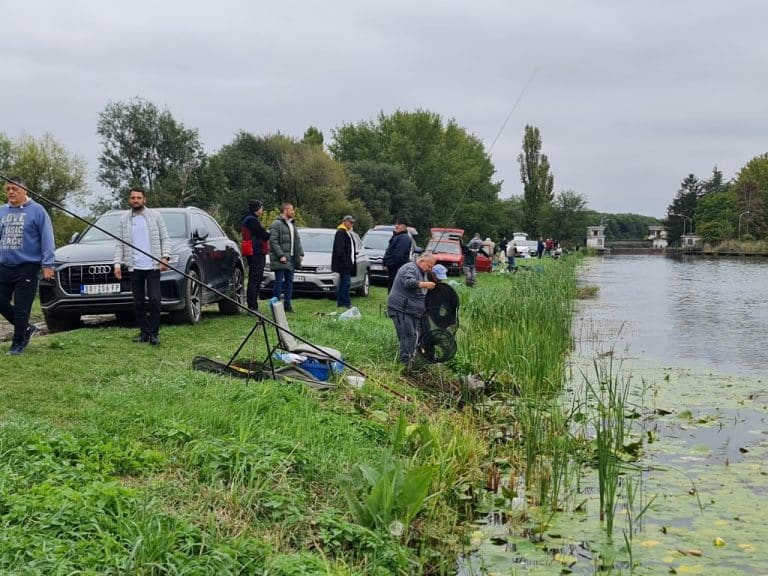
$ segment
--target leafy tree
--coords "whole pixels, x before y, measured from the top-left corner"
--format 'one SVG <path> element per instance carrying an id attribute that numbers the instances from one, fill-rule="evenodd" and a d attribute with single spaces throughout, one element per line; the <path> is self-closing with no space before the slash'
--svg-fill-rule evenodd
<path id="1" fill-rule="evenodd" d="M 149 191 L 152 204 L 182 206 L 193 203 L 206 208 L 210 200 L 200 183 L 205 167 L 205 157 L 197 130 L 188 128 L 176 121 L 168 110 L 160 110 L 155 104 L 138 97 L 125 102 L 110 102 L 99 115 L 97 132 L 101 138 L 102 149 L 99 159 L 99 181 L 111 190 L 113 203 L 117 205 L 125 205 L 127 201 L 125 193 L 130 186 L 140 185 Z"/>
<path id="2" fill-rule="evenodd" d="M 58 204 L 81 201 L 87 192 L 86 177 L 86 164 L 82 159 L 70 153 L 48 133 L 38 139 L 25 135 L 14 141 L 0 134 L 0 166 L 5 176 L 16 175 L 21 176 L 26 182 L 30 190 L 37 193 Z"/>
<path id="3" fill-rule="evenodd" d="M 702 183 L 702 190 L 704 195 L 713 193 L 724 192 L 729 188 L 729 183 L 725 181 L 722 171 L 721 172 L 715 164 L 712 172 L 712 176 L 707 180 Z"/>
<path id="4" fill-rule="evenodd" d="M 324 136 L 322 132 L 317 128 L 311 125 L 305 132 L 303 138 L 301 142 L 304 144 L 320 146 L 324 145 Z"/>
<path id="5" fill-rule="evenodd" d="M 702 237 L 703 241 L 709 244 L 716 244 L 736 236 L 739 214 L 734 192 L 729 190 L 707 193 L 700 200 L 696 208 L 695 219 L 697 233 Z"/>
<path id="6" fill-rule="evenodd" d="M 748 212 L 742 219 L 743 225 L 751 236 L 757 239 L 763 239 L 768 237 L 768 154 L 764 154 L 751 159 L 738 173 L 733 184 L 739 213 Z M 742 234 L 746 233 L 743 228 Z"/>
<path id="7" fill-rule="evenodd" d="M 412 206 L 424 206 L 425 211 L 434 210 L 427 224 L 463 226 L 463 207 L 472 202 L 490 203 L 497 198 L 500 184 L 491 182 L 495 169 L 479 140 L 468 133 L 452 119 L 445 123 L 438 114 L 422 110 L 412 112 L 398 111 L 390 115 L 380 114 L 376 122 L 363 122 L 348 124 L 334 130 L 329 149 L 336 159 L 346 163 L 369 161 L 398 166 L 415 186 L 414 193 L 401 205 L 410 210 Z M 418 215 L 413 215 L 412 219 L 415 223 Z"/>
<path id="8" fill-rule="evenodd" d="M 548 157 L 541 153 L 542 140 L 538 128 L 526 125 L 522 147 L 522 151 L 518 157 L 520 168 L 521 179 L 524 189 L 524 228 L 532 235 L 542 234 L 543 219 L 547 206 L 552 202 L 554 181 L 550 169 Z"/>
<path id="9" fill-rule="evenodd" d="M 558 193 L 551 206 L 549 231 L 547 235 L 569 244 L 581 244 L 586 234 L 587 221 L 584 216 L 587 205 L 586 197 L 571 190 L 565 190 Z"/>

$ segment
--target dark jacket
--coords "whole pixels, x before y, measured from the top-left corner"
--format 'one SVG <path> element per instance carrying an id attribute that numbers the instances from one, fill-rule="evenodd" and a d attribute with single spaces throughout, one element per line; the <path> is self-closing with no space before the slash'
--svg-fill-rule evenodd
<path id="1" fill-rule="evenodd" d="M 291 238 L 290 229 L 284 217 L 280 214 L 272 223 L 269 230 L 270 234 L 269 243 L 270 249 L 269 253 L 271 270 L 288 270 L 293 269 L 290 256 Z M 304 257 L 304 253 L 298 232 L 298 228 L 294 221 L 293 225 L 294 233 L 293 237 L 294 249 L 293 253 L 296 260 L 296 265 L 300 264 L 300 257 Z M 280 258 L 286 256 L 286 263 L 280 262 Z"/>
<path id="2" fill-rule="evenodd" d="M 412 240 L 406 229 L 404 231 L 393 234 L 389 241 L 387 249 L 383 257 L 383 263 L 388 268 L 397 269 L 401 266 L 410 261 L 412 245 Z"/>
<path id="3" fill-rule="evenodd" d="M 339 226 L 335 234 L 332 252 L 331 266 L 331 270 L 342 275 L 347 275 L 354 276 L 356 271 L 355 251 L 354 244 L 351 234 L 344 226 Z"/>
<path id="4" fill-rule="evenodd" d="M 395 312 L 399 312 L 420 318 L 424 314 L 425 308 L 425 291 L 418 287 L 419 282 L 428 280 L 426 275 L 418 266 L 415 262 L 408 262 L 401 267 L 396 276 L 389 294 L 387 302 L 387 311 L 390 316 Z"/>
<path id="5" fill-rule="evenodd" d="M 254 255 L 266 255 L 269 251 L 269 246 L 268 241 L 270 237 L 269 231 L 265 230 L 257 216 L 253 213 L 248 213 L 243 218 L 241 224 L 241 235 L 243 241 L 252 241 L 253 245 L 253 251 Z"/>
<path id="6" fill-rule="evenodd" d="M 476 259 L 477 253 L 480 253 L 489 258 L 491 258 L 486 251 L 479 245 L 477 245 L 481 247 L 474 248 L 473 241 L 470 241 L 470 243 L 462 246 L 463 250 L 464 258 L 464 262 L 463 266 L 468 267 L 474 267 L 476 264 Z"/>

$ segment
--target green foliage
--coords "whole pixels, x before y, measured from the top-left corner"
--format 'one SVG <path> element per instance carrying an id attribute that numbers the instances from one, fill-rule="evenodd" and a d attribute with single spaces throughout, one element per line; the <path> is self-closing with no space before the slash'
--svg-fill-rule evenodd
<path id="1" fill-rule="evenodd" d="M 695 216 L 697 232 L 707 244 L 716 244 L 736 236 L 739 216 L 734 191 L 728 191 L 712 192 L 702 197 L 697 206 Z"/>
<path id="2" fill-rule="evenodd" d="M 125 102 L 109 102 L 98 116 L 97 132 L 101 139 L 102 150 L 99 156 L 99 181 L 111 190 L 113 206 L 127 206 L 127 192 L 130 186 L 142 186 L 148 191 L 150 206 L 178 206 L 195 205 L 207 208 L 211 199 L 201 184 L 201 179 L 206 167 L 206 158 L 196 129 L 189 129 L 175 120 L 167 109 L 162 110 L 149 101 L 137 97 Z"/>
<path id="3" fill-rule="evenodd" d="M 402 190 L 409 193 L 401 204 L 394 204 L 394 198 L 390 203 L 390 220 L 400 215 L 399 210 L 416 211 L 408 215 L 416 227 L 425 228 L 438 224 L 464 226 L 461 207 L 470 202 L 489 203 L 496 199 L 501 184 L 492 182 L 495 169 L 478 138 L 469 134 L 453 120 L 446 122 L 437 114 L 422 110 L 412 112 L 398 111 L 390 115 L 380 114 L 376 122 L 360 122 L 356 124 L 346 124 L 334 130 L 330 150 L 337 160 L 347 163 L 371 161 L 381 164 L 398 166 L 415 186 L 415 190 Z"/>
<path id="4" fill-rule="evenodd" d="M 518 157 L 518 162 L 520 166 L 521 181 L 524 188 L 524 216 L 523 227 L 525 231 L 534 236 L 543 234 L 542 226 L 546 209 L 553 200 L 554 177 L 551 173 L 548 157 L 541 153 L 542 141 L 538 127 L 526 125 L 523 139 L 522 150 Z"/>
<path id="5" fill-rule="evenodd" d="M 739 213 L 748 211 L 750 214 L 744 216 L 742 233 L 749 233 L 757 239 L 768 239 L 768 154 L 764 154 L 751 159 L 738 173 L 734 181 L 733 187 L 736 198 L 736 202 Z"/>
<path id="6" fill-rule="evenodd" d="M 697 207 L 699 199 L 703 192 L 703 183 L 693 174 L 689 174 L 683 181 L 679 190 L 674 200 L 667 208 L 667 217 L 665 224 L 668 234 L 668 242 L 673 243 L 678 242 L 681 236 L 685 233 L 689 234 L 693 232 L 694 217 Z"/>
<path id="7" fill-rule="evenodd" d="M 71 154 L 48 133 L 37 139 L 25 135 L 14 141 L 0 134 L 0 168 L 6 176 L 20 175 L 26 182 L 29 189 L 58 204 L 81 201 L 87 191 L 85 162 L 80 158 Z"/>
<path id="8" fill-rule="evenodd" d="M 588 225 L 586 209 L 587 203 L 586 197 L 571 190 L 565 190 L 558 193 L 547 212 L 544 228 L 544 236 L 558 239 L 563 245 L 579 245 L 583 243 Z"/>

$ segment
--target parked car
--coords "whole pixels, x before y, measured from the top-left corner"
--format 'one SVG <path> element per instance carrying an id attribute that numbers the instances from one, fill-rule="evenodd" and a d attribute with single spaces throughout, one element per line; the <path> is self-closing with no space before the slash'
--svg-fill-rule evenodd
<path id="1" fill-rule="evenodd" d="M 161 273 L 161 310 L 171 314 L 174 320 L 193 324 L 200 321 L 203 305 L 217 303 L 222 314 L 238 314 L 241 308 L 208 288 L 213 288 L 242 304 L 244 300 L 243 280 L 244 268 L 238 244 L 227 237 L 217 222 L 205 212 L 194 207 L 183 208 L 158 208 L 171 237 L 171 265 L 200 282 L 195 282 L 172 270 Z M 81 233 L 73 235 L 71 243 L 56 250 L 54 279 L 40 281 L 40 303 L 49 330 L 58 331 L 78 327 L 81 315 L 115 313 L 119 320 L 127 321 L 134 318 L 134 303 L 131 288 L 131 272 L 124 267 L 120 281 L 114 276 L 113 261 L 116 240 L 101 230 L 117 235 L 124 211 L 110 211 L 99 217 L 94 224 Z"/>
<path id="2" fill-rule="evenodd" d="M 432 227 L 430 230 L 432 240 L 449 240 L 461 242 L 464 234 L 464 229 L 450 228 Z"/>
<path id="3" fill-rule="evenodd" d="M 460 242 L 453 240 L 441 240 L 431 239 L 427 245 L 426 251 L 432 253 L 435 257 L 436 263 L 444 265 L 447 269 L 449 275 L 460 275 L 463 267 L 464 257 Z"/>
<path id="4" fill-rule="evenodd" d="M 367 231 L 362 238 L 362 245 L 368 256 L 370 264 L 370 272 L 371 282 L 387 284 L 388 278 L 388 274 L 383 263 L 383 258 L 394 230 L 394 225 L 376 225 L 375 227 Z M 415 228 L 408 227 L 408 232 L 412 243 L 411 258 L 416 254 L 420 253 L 421 249 L 417 246 L 415 236 L 418 234 Z"/>
<path id="5" fill-rule="evenodd" d="M 335 296 L 338 290 L 339 280 L 339 275 L 331 271 L 332 248 L 336 229 L 324 228 L 299 228 L 298 232 L 305 255 L 300 268 L 294 272 L 293 294 L 319 294 L 331 296 Z M 357 274 L 351 278 L 351 288 L 357 295 L 368 296 L 370 285 L 370 265 L 368 256 L 359 236 L 353 230 L 352 234 L 356 252 Z M 274 286 L 274 273 L 270 268 L 269 257 L 267 257 L 262 292 L 272 293 Z"/>

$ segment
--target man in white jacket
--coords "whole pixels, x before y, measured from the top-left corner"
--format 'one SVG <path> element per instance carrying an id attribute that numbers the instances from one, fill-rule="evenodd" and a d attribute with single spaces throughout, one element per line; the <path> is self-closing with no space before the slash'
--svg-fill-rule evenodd
<path id="1" fill-rule="evenodd" d="M 122 279 L 122 265 L 126 265 L 131 274 L 131 289 L 133 294 L 136 318 L 141 333 L 133 340 L 137 342 L 148 342 L 153 345 L 159 345 L 159 330 L 161 302 L 160 273 L 166 270 L 170 257 L 170 238 L 165 224 L 160 214 L 146 207 L 146 194 L 143 189 L 135 187 L 130 190 L 129 201 L 131 208 L 121 220 L 119 237 L 124 241 L 117 243 L 114 258 L 114 271 L 117 279 Z M 148 301 L 148 317 L 145 296 Z M 162 261 L 159 264 L 154 258 Z"/>

